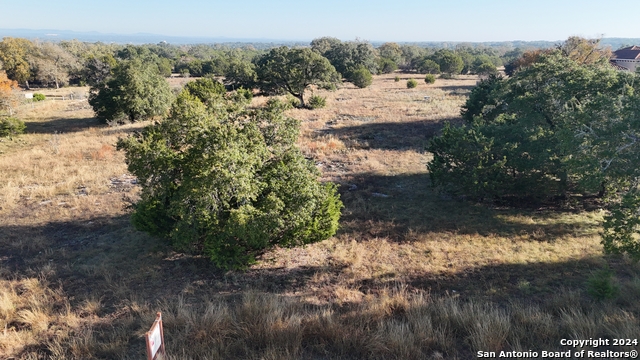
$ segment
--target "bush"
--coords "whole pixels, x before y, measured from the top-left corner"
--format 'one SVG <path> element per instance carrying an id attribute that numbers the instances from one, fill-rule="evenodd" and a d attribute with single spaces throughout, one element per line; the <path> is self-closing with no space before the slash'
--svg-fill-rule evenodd
<path id="1" fill-rule="evenodd" d="M 395 82 L 399 82 L 400 81 L 400 77 L 399 76 L 395 76 L 394 80 Z"/>
<path id="2" fill-rule="evenodd" d="M 431 84 L 435 83 L 436 79 L 434 75 L 432 74 L 427 74 L 425 77 L 425 81 L 427 84 Z"/>
<path id="3" fill-rule="evenodd" d="M 453 74 L 447 73 L 443 73 L 438 76 L 442 79 L 453 79 L 455 78 Z"/>
<path id="4" fill-rule="evenodd" d="M 290 96 L 288 96 L 286 101 L 289 106 L 293 108 L 298 108 L 302 105 L 301 104 L 300 100 L 294 97 Z"/>
<path id="5" fill-rule="evenodd" d="M 491 63 L 482 63 L 474 69 L 475 73 L 478 75 L 484 76 L 493 75 L 497 74 L 497 69 L 495 65 Z"/>
<path id="6" fill-rule="evenodd" d="M 89 97 L 89 103 L 93 108 L 97 118 L 104 123 L 114 123 L 132 122 L 149 119 L 158 116 L 165 115 L 171 103 L 172 95 L 171 90 L 167 82 L 160 74 L 155 64 L 135 59 L 123 61 L 114 68 L 112 77 L 107 82 L 99 84 L 91 89 L 91 93 Z"/>
<path id="7" fill-rule="evenodd" d="M 436 74 L 440 73 L 440 66 L 434 61 L 430 59 L 425 59 L 419 63 L 417 68 L 418 72 L 422 73 L 431 74 Z"/>
<path id="8" fill-rule="evenodd" d="M 226 93 L 226 89 L 223 84 L 211 78 L 203 78 L 187 83 L 183 88 L 199 99 L 204 103 L 212 101 L 215 99 L 219 98 Z"/>
<path id="9" fill-rule="evenodd" d="M 372 81 L 372 75 L 370 71 L 363 67 L 361 67 L 351 73 L 349 77 L 349 81 L 353 83 L 356 86 L 360 88 L 365 88 L 371 85 Z"/>
<path id="10" fill-rule="evenodd" d="M 638 235 L 640 232 L 640 218 L 637 214 L 640 207 L 640 193 L 637 188 L 637 184 L 633 185 L 631 190 L 624 194 L 619 201 L 609 207 L 609 212 L 605 217 L 603 225 L 604 230 L 602 234 L 602 243 L 604 247 L 605 253 L 617 254 L 626 253 L 635 260 L 640 260 L 640 238 Z"/>
<path id="11" fill-rule="evenodd" d="M 23 121 L 19 119 L 12 117 L 0 117 L 0 137 L 9 137 L 23 133 L 23 132 L 26 127 Z"/>
<path id="12" fill-rule="evenodd" d="M 308 104 L 309 108 L 313 109 L 324 108 L 326 105 L 326 98 L 320 96 L 314 95 L 309 99 Z"/>
<path id="13" fill-rule="evenodd" d="M 47 98 L 46 97 L 44 94 L 38 93 L 34 93 L 33 96 L 33 100 L 34 102 L 43 101 Z"/>
<path id="14" fill-rule="evenodd" d="M 252 101 L 253 97 L 253 91 L 250 89 L 246 89 L 242 87 L 241 87 L 236 90 L 236 93 L 241 96 L 245 99 L 247 103 L 250 103 Z"/>
<path id="15" fill-rule="evenodd" d="M 208 107 L 187 92 L 182 92 L 173 105 L 170 117 L 118 142 L 118 149 L 125 150 L 129 171 L 137 177 L 142 187 L 140 200 L 134 207 L 132 222 L 138 229 L 167 238 L 179 249 L 202 252 L 222 268 L 242 268 L 255 261 L 256 256 L 275 246 L 290 247 L 319 241 L 328 238 L 336 232 L 342 206 L 336 186 L 332 183 L 322 184 L 318 179 L 320 174 L 312 162 L 306 159 L 295 145 L 299 131 L 299 121 L 287 117 L 283 114 L 288 105 L 271 99 L 264 108 L 249 110 L 238 104 L 217 103 L 212 107 Z"/>
<path id="16" fill-rule="evenodd" d="M 618 296 L 620 290 L 618 286 L 614 280 L 612 271 L 608 269 L 603 269 L 592 274 L 587 281 L 587 293 L 597 300 L 603 300 L 612 299 Z"/>
<path id="17" fill-rule="evenodd" d="M 398 67 L 396 63 L 392 60 L 387 58 L 381 57 L 378 61 L 378 67 L 380 71 L 380 73 L 386 74 L 393 73 L 396 69 L 397 71 Z"/>
<path id="18" fill-rule="evenodd" d="M 417 87 L 418 84 L 417 81 L 413 79 L 409 79 L 406 85 L 409 89 Z"/>

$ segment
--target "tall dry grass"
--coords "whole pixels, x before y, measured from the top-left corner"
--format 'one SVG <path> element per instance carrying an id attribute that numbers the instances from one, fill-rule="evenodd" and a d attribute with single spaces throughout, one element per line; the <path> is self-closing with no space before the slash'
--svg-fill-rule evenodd
<path id="1" fill-rule="evenodd" d="M 365 297 L 362 301 L 345 306 L 333 304 L 313 305 L 294 297 L 250 291 L 234 297 L 214 295 L 203 301 L 187 303 L 183 297 L 151 304 L 130 299 L 115 317 L 100 317 L 100 305 L 85 302 L 73 310 L 67 299 L 58 291 L 51 290 L 45 283 L 31 279 L 2 283 L 0 322 L 5 327 L 0 348 L 0 356 L 19 355 L 24 358 L 138 358 L 144 356 L 142 346 L 137 346 L 146 328 L 153 321 L 155 310 L 162 310 L 168 359 L 295 359 L 308 358 L 339 359 L 461 359 L 474 358 L 477 351 L 567 351 L 558 341 L 563 338 L 587 339 L 596 336 L 606 338 L 635 338 L 640 328 L 637 317 L 633 313 L 585 301 L 578 294 L 569 291 L 558 294 L 542 305 L 519 301 L 502 304 L 472 300 L 463 300 L 458 296 L 434 297 L 425 292 L 411 293 L 404 287 L 386 288 L 378 295 Z M 615 350 L 638 350 L 638 345 L 629 348 L 606 347 Z"/>

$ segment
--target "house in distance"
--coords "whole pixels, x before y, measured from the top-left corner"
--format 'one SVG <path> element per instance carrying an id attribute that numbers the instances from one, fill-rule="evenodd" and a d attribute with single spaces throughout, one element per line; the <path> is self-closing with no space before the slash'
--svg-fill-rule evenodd
<path id="1" fill-rule="evenodd" d="M 633 72 L 638 68 L 640 68 L 640 46 L 629 46 L 631 47 L 622 48 L 612 53 L 611 62 L 619 67 L 626 69 Z"/>

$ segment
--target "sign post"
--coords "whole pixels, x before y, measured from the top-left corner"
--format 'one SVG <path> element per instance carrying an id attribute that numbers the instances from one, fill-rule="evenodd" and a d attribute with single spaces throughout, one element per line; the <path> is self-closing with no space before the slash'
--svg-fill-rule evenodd
<path id="1" fill-rule="evenodd" d="M 163 333 L 163 329 L 161 312 L 158 312 L 156 319 L 150 329 L 145 335 L 147 354 L 147 360 L 153 360 L 157 359 L 157 355 L 159 354 L 165 355 L 165 349 Z"/>

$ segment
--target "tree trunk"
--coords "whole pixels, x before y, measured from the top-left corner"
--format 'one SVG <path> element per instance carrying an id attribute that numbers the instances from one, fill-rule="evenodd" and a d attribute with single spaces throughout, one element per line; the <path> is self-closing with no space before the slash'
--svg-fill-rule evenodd
<path id="1" fill-rule="evenodd" d="M 29 85 L 28 80 L 25 80 L 25 85 L 27 90 L 30 90 L 30 86 Z"/>
<path id="2" fill-rule="evenodd" d="M 306 107 L 306 105 L 304 101 L 303 92 L 300 93 L 300 94 L 296 96 L 300 101 L 300 107 L 302 108 Z"/>
<path id="3" fill-rule="evenodd" d="M 606 181 L 602 181 L 600 185 L 600 189 L 597 195 L 599 199 L 600 198 L 603 198 L 606 194 Z"/>

